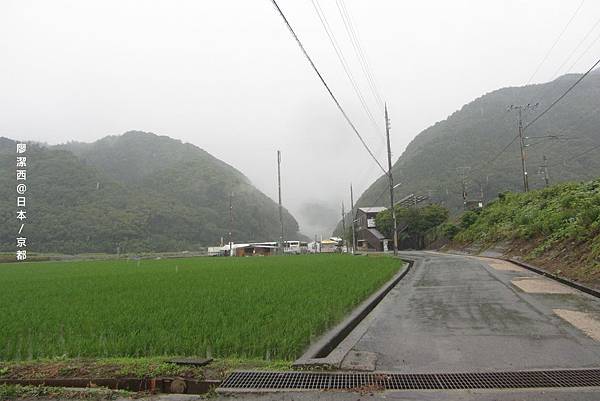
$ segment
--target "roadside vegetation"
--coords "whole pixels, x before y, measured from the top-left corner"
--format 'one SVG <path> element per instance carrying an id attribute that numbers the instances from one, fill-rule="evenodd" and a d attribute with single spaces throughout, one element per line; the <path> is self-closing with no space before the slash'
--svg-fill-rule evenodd
<path id="1" fill-rule="evenodd" d="M 83 400 L 98 401 L 102 401 L 141 397 L 145 394 L 132 393 L 120 390 L 113 390 L 102 388 L 80 389 L 72 389 L 56 387 L 23 385 L 10 385 L 2 384 L 0 387 L 0 401 L 20 399 L 30 400 L 35 399 L 45 399 L 74 400 L 79 401 Z"/>
<path id="2" fill-rule="evenodd" d="M 447 209 L 438 205 L 430 205 L 420 208 L 404 208 L 396 205 L 395 209 L 399 231 L 399 239 L 410 242 L 416 249 L 422 249 L 425 245 L 425 237 L 429 231 L 437 227 L 448 220 L 449 212 Z M 391 211 L 388 209 L 378 214 L 376 218 L 376 227 L 388 238 L 393 238 L 393 220 Z"/>
<path id="3" fill-rule="evenodd" d="M 206 258 L 19 263 L 0 264 L 0 315 L 2 319 L 0 333 L 0 360 L 31 360 L 56 357 L 71 358 L 180 356 L 198 356 L 289 361 L 297 357 L 312 340 L 343 318 L 345 314 L 390 278 L 400 267 L 399 261 L 390 257 L 354 257 L 347 255 L 302 255 L 298 256 L 257 258 Z"/>
<path id="4" fill-rule="evenodd" d="M 527 193 L 502 193 L 497 200 L 477 212 L 465 212 L 456 226 L 448 225 L 444 227 L 448 236 L 459 246 L 471 245 L 483 249 L 499 243 L 507 243 L 509 253 L 522 256 L 567 277 L 596 285 L 600 284 L 600 179 L 582 183 L 567 183 L 555 185 L 548 188 Z"/>
<path id="5" fill-rule="evenodd" d="M 232 370 L 286 370 L 291 368 L 291 362 L 285 361 L 267 361 L 263 359 L 233 358 L 227 358 L 215 359 L 205 366 L 179 365 L 170 362 L 170 357 L 146 357 L 132 358 L 128 357 L 90 358 L 78 358 L 56 357 L 22 361 L 0 361 L 0 379 L 20 380 L 58 378 L 124 378 L 131 377 L 138 378 L 177 377 L 192 378 L 198 380 L 223 380 Z"/>

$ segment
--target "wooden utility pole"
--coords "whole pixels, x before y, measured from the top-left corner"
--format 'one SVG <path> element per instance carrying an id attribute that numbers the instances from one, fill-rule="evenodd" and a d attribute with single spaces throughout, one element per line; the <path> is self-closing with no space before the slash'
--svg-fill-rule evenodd
<path id="1" fill-rule="evenodd" d="M 508 109 L 509 111 L 517 109 L 518 119 L 518 133 L 520 149 L 520 153 L 522 168 L 523 185 L 525 193 L 529 191 L 528 177 L 527 164 L 526 165 L 527 154 L 526 149 L 528 145 L 525 142 L 526 137 L 524 136 L 523 117 L 523 110 L 527 111 L 534 110 L 538 106 L 537 102 L 536 104 L 518 105 L 510 105 Z"/>
<path id="2" fill-rule="evenodd" d="M 543 163 L 540 167 L 540 169 L 544 177 L 545 187 L 548 187 L 549 185 L 549 181 L 548 168 L 547 159 L 546 155 L 543 155 Z"/>
<path id="3" fill-rule="evenodd" d="M 229 215 L 230 219 L 229 224 L 230 222 L 229 231 L 229 247 L 230 255 L 228 256 L 233 256 L 233 247 L 232 249 L 233 243 L 232 235 L 233 217 L 233 207 L 232 202 L 233 196 L 233 192 L 231 192 L 229 198 Z"/>
<path id="4" fill-rule="evenodd" d="M 529 191 L 528 179 L 528 175 L 526 163 L 526 149 L 525 140 L 523 134 L 522 111 L 522 107 L 518 107 L 518 128 L 520 148 L 521 159 L 522 165 L 523 183 L 525 192 Z"/>
<path id="5" fill-rule="evenodd" d="M 356 253 L 355 252 L 356 243 L 355 230 L 355 224 L 353 210 L 354 210 L 353 193 L 353 188 L 351 183 L 350 185 L 350 189 L 351 209 L 351 214 L 352 234 L 352 254 Z"/>
<path id="6" fill-rule="evenodd" d="M 397 222 L 395 209 L 394 204 L 394 188 L 392 170 L 392 165 L 390 139 L 389 130 L 390 132 L 390 125 L 389 121 L 387 108 L 387 104 L 385 104 L 385 118 L 386 134 L 387 142 L 388 164 L 388 176 L 390 196 L 390 204 L 393 222 L 393 229 L 394 255 L 397 255 L 398 242 L 397 235 Z"/>
<path id="7" fill-rule="evenodd" d="M 279 217 L 281 229 L 280 238 L 280 250 L 281 254 L 284 254 L 284 232 L 283 215 L 282 208 L 281 185 L 281 172 L 280 174 L 281 166 L 281 153 L 278 149 L 277 154 L 277 161 L 278 183 L 278 195 L 279 213 Z"/>
<path id="8" fill-rule="evenodd" d="M 470 167 L 466 166 L 462 166 L 464 167 L 459 167 L 458 166 L 457 171 L 460 176 L 461 180 L 461 188 L 462 192 L 463 206 L 464 210 L 467 210 L 467 200 L 468 196 L 467 189 L 467 175 L 470 170 Z"/>
<path id="9" fill-rule="evenodd" d="M 343 200 L 341 205 L 342 207 L 342 226 L 343 230 L 342 239 L 342 248 L 346 243 L 346 253 L 348 253 L 348 247 L 347 242 L 345 238 L 346 234 L 346 228 L 345 219 L 346 221 L 344 205 Z"/>

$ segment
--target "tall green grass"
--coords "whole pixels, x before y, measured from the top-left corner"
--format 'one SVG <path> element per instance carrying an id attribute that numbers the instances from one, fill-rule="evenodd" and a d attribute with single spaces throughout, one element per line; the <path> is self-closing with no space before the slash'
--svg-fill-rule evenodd
<path id="1" fill-rule="evenodd" d="M 478 213 L 468 212 L 463 215 L 461 223 L 463 229 L 454 238 L 460 242 L 470 242 L 475 241 L 485 245 L 500 241 L 521 240 L 538 240 L 539 244 L 534 251 L 534 256 L 539 255 L 557 245 L 563 244 L 571 245 L 585 243 L 589 245 L 592 258 L 600 258 L 600 178 L 592 181 L 580 183 L 576 182 L 559 184 L 545 189 L 522 193 L 505 193 L 497 200 L 488 205 Z"/>
<path id="2" fill-rule="evenodd" d="M 314 338 L 343 318 L 348 311 L 385 282 L 399 269 L 400 261 L 390 258 L 354 257 L 347 255 L 305 255 L 301 256 L 254 258 L 194 258 L 134 261 L 104 261 L 17 263 L 0 265 L 0 359 L 15 360 L 57 356 L 84 357 L 182 355 L 278 359 L 296 358 Z"/>

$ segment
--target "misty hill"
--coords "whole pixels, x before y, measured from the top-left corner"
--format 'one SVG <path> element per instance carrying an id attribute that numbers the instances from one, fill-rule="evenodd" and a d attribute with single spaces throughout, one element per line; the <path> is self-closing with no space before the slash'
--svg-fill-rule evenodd
<path id="1" fill-rule="evenodd" d="M 477 198 L 482 190 L 486 202 L 495 198 L 503 191 L 523 191 L 518 140 L 514 143 L 492 163 L 494 157 L 517 135 L 517 111 L 507 111 L 507 106 L 541 102 L 536 110 L 526 114 L 525 124 L 534 118 L 579 78 L 579 74 L 569 74 L 549 83 L 499 89 L 474 100 L 443 120 L 426 129 L 416 136 L 393 166 L 394 181 L 403 183 L 395 192 L 396 200 L 412 193 L 430 195 L 456 213 L 462 209 L 461 179 L 457 168 L 470 167 L 467 189 L 468 199 Z M 530 189 L 543 188 L 544 182 L 538 171 L 544 154 L 548 159 L 550 183 L 591 179 L 600 175 L 600 149 L 583 154 L 600 143 L 600 72 L 596 71 L 588 76 L 559 103 L 526 131 L 525 135 L 529 137 L 527 151 Z M 387 178 L 382 176 L 365 191 L 357 202 L 357 206 L 388 205 Z M 534 138 L 558 134 L 560 139 Z"/>
<path id="2" fill-rule="evenodd" d="M 31 250 L 71 253 L 88 252 L 115 252 L 118 246 L 122 252 L 182 250 L 217 244 L 229 232 L 229 194 L 233 191 L 233 241 L 251 241 L 278 240 L 280 230 L 277 205 L 267 196 L 255 188 L 241 172 L 197 147 L 167 137 L 141 132 L 128 132 L 120 136 L 109 136 L 91 144 L 72 142 L 64 145 L 49 147 L 31 144 L 28 149 L 28 208 L 27 235 Z M 14 141 L 3 138 L 0 142 L 0 219 L 0 245 L 3 250 L 14 250 L 17 221 L 14 217 L 15 156 Z M 287 238 L 299 238 L 298 225 L 295 219 L 285 210 L 284 223 Z"/>

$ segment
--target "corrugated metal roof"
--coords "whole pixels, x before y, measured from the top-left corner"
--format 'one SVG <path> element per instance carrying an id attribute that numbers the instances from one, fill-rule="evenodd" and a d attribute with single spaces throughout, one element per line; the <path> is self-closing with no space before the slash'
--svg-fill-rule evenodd
<path id="1" fill-rule="evenodd" d="M 387 210 L 387 208 L 385 207 L 361 207 L 357 209 L 360 210 L 366 213 L 378 213 Z"/>

